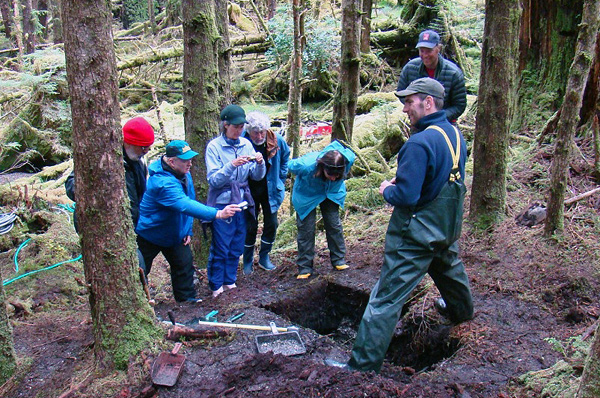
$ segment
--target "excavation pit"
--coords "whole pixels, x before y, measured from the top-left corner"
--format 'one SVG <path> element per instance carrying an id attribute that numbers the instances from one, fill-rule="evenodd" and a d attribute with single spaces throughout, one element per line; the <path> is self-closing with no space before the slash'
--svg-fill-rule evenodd
<path id="1" fill-rule="evenodd" d="M 293 323 L 331 338 L 349 352 L 353 346 L 361 319 L 369 299 L 368 293 L 334 283 L 323 281 L 305 287 L 284 299 L 264 306 L 270 311 L 287 318 Z M 402 320 L 398 325 L 387 352 L 386 360 L 396 366 L 413 368 L 416 372 L 431 370 L 439 362 L 452 356 L 460 346 L 460 340 L 451 336 L 451 327 L 440 323 L 434 319 L 420 316 L 411 316 L 409 308 L 405 306 Z"/>

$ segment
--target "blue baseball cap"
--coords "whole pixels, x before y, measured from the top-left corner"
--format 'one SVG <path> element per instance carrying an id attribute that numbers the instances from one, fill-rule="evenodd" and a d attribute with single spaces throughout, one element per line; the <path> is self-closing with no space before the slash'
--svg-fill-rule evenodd
<path id="1" fill-rule="evenodd" d="M 169 143 L 166 147 L 166 157 L 177 157 L 183 160 L 187 160 L 191 159 L 199 154 L 191 149 L 187 142 L 180 140 L 174 140 Z"/>
<path id="2" fill-rule="evenodd" d="M 426 30 L 421 32 L 419 36 L 419 40 L 416 46 L 416 48 L 424 47 L 429 48 L 433 48 L 440 44 L 440 37 L 438 33 L 432 30 Z"/>

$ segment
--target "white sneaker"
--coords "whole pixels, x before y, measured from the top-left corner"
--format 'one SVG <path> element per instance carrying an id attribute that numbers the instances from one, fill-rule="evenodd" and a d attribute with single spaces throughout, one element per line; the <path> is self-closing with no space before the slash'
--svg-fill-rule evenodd
<path id="1" fill-rule="evenodd" d="M 224 285 L 225 288 L 229 290 L 233 289 L 237 287 L 235 283 L 228 285 Z"/>
<path id="2" fill-rule="evenodd" d="M 221 294 L 224 290 L 222 286 L 220 288 L 212 292 L 212 294 L 213 298 L 214 298 Z"/>

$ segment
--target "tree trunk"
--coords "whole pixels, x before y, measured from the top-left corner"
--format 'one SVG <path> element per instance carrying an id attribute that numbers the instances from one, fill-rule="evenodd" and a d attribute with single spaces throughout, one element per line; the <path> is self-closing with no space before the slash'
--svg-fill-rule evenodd
<path id="1" fill-rule="evenodd" d="M 288 106 L 287 129 L 287 136 L 286 138 L 288 145 L 292 147 L 292 159 L 299 156 L 300 129 L 301 123 L 302 91 L 302 87 L 300 78 L 302 70 L 303 34 L 303 0 L 292 0 L 292 11 L 294 28 L 293 47 L 291 58 Z"/>
<path id="2" fill-rule="evenodd" d="M 21 28 L 21 23 L 22 21 L 20 9 L 21 8 L 19 0 L 13 0 L 13 5 L 14 19 L 13 17 L 14 25 L 14 35 L 18 50 L 17 62 L 20 68 L 23 66 L 23 57 L 24 51 L 23 36 L 23 32 Z"/>
<path id="3" fill-rule="evenodd" d="M 61 0 L 51 0 L 50 7 L 52 18 L 52 30 L 53 42 L 56 44 L 63 42 L 63 35 L 61 15 Z"/>
<path id="4" fill-rule="evenodd" d="M 0 272 L 0 386 L 6 382 L 13 374 L 16 368 L 16 358 L 13 341 L 11 324 L 6 309 L 5 296 L 2 281 L 4 281 Z"/>
<path id="5" fill-rule="evenodd" d="M 362 13 L 362 30 L 360 38 L 360 51 L 363 53 L 369 53 L 370 51 L 371 20 L 372 12 L 373 0 L 363 0 Z"/>
<path id="6" fill-rule="evenodd" d="M 514 115 L 517 78 L 516 72 L 517 62 L 513 56 L 518 50 L 518 39 L 520 12 L 519 0 L 486 0 L 486 12 L 478 102 L 478 107 L 475 132 L 474 149 L 473 183 L 471 192 L 470 217 L 484 228 L 499 221 L 504 215 L 506 195 L 506 177 L 508 149 L 511 123 Z"/>
<path id="7" fill-rule="evenodd" d="M 339 139 L 344 141 L 349 144 L 351 143 L 358 91 L 360 87 L 359 81 L 360 61 L 360 43 L 361 21 L 362 0 L 342 0 L 342 15 L 341 50 L 340 73 L 339 81 L 333 103 L 333 116 L 331 140 Z"/>
<path id="8" fill-rule="evenodd" d="M 230 70 L 231 68 L 231 52 L 229 36 L 229 20 L 227 10 L 228 0 L 215 0 L 215 11 L 216 25 L 220 36 L 217 42 L 217 48 L 219 72 L 219 102 L 221 109 L 232 102 Z"/>
<path id="9" fill-rule="evenodd" d="M 160 336 L 161 332 L 154 323 L 154 315 L 144 295 L 139 279 L 135 239 L 128 207 L 128 197 L 125 190 L 123 159 L 123 137 L 120 125 L 116 63 L 112 33 L 112 13 L 106 0 L 64 0 L 62 18 L 65 29 L 65 54 L 72 113 L 74 170 L 77 183 L 77 210 L 85 276 L 88 285 L 94 338 L 94 351 L 97 368 L 109 372 L 116 368 L 125 369 L 130 358 L 138 354 Z"/>
<path id="10" fill-rule="evenodd" d="M 215 1 L 182 0 L 183 18 L 184 47 L 183 88 L 185 137 L 191 148 L 200 154 L 194 158 L 191 171 L 198 200 L 204 202 L 207 196 L 208 188 L 204 149 L 211 138 L 218 134 L 218 122 L 220 110 L 219 63 L 217 54 L 220 37 L 217 27 L 216 18 Z M 195 223 L 193 249 L 197 264 L 205 265 L 208 259 L 209 239 L 203 239 L 204 234 L 201 228 L 201 223 Z"/>
<path id="11" fill-rule="evenodd" d="M 5 37 L 9 39 L 11 38 L 12 31 L 12 27 L 14 24 L 13 16 L 12 15 L 11 4 L 10 0 L 0 0 L 0 10 L 4 25 Z"/>
<path id="12" fill-rule="evenodd" d="M 32 0 L 23 0 L 23 12 L 22 16 L 23 32 L 23 36 L 25 51 L 26 54 L 32 54 L 35 50 L 35 46 L 36 42 L 35 38 L 34 25 L 32 13 Z"/>
<path id="13" fill-rule="evenodd" d="M 47 39 L 48 35 L 48 0 L 38 0 L 35 8 L 38 12 L 39 17 L 38 18 L 39 23 L 43 29 L 41 36 L 45 39 Z"/>
<path id="14" fill-rule="evenodd" d="M 600 396 L 600 330 L 597 326 L 595 333 L 594 338 L 584 369 L 576 396 L 576 398 L 596 398 Z"/>
<path id="15" fill-rule="evenodd" d="M 149 20 L 152 34 L 156 34 L 157 32 L 157 28 L 155 16 L 154 1 L 155 0 L 149 0 L 147 1 L 148 5 L 148 10 Z"/>
<path id="16" fill-rule="evenodd" d="M 583 9 L 575 54 L 568 76 L 568 82 L 565 95 L 561 109 L 561 115 L 557 127 L 557 136 L 553 158 L 550 171 L 550 195 L 547 210 L 547 215 L 544 228 L 544 234 L 547 238 L 556 232 L 562 232 L 564 225 L 564 200 L 568 176 L 570 152 L 577 126 L 580 119 L 579 114 L 582 104 L 584 90 L 586 86 L 594 54 L 600 21 L 600 0 L 586 0 Z"/>
<path id="17" fill-rule="evenodd" d="M 564 71 L 568 70 L 574 56 L 578 30 L 584 0 L 559 0 L 555 1 L 539 0 L 522 1 L 523 15 L 520 30 L 520 56 L 518 74 L 522 77 L 519 89 L 518 124 L 514 127 L 526 126 L 531 112 L 531 106 L 522 104 L 539 101 L 540 94 L 552 112 L 559 108 L 564 97 L 567 80 L 567 75 Z"/>

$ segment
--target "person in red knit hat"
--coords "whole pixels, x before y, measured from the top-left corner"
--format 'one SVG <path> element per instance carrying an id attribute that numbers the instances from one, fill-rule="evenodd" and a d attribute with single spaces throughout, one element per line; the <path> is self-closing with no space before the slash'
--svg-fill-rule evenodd
<path id="1" fill-rule="evenodd" d="M 126 188 L 130 201 L 130 207 L 134 230 L 137 225 L 139 217 L 139 205 L 146 188 L 146 183 L 148 172 L 146 164 L 142 159 L 145 154 L 147 154 L 154 142 L 154 130 L 148 121 L 141 117 L 136 117 L 127 121 L 122 128 L 123 134 L 123 160 L 125 171 L 125 178 Z M 74 172 L 72 172 L 66 180 L 65 185 L 67 195 L 71 200 L 76 201 L 76 193 Z M 75 229 L 78 230 L 77 222 L 74 218 Z"/>

